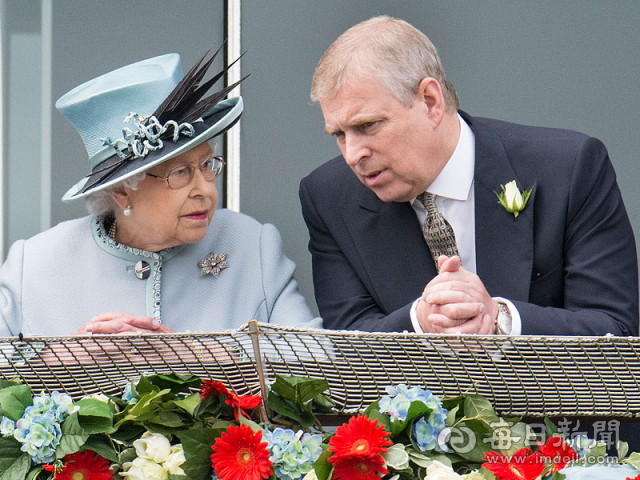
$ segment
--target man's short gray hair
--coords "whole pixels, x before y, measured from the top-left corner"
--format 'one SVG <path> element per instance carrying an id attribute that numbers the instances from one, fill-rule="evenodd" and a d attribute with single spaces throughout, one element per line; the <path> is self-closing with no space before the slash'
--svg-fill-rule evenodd
<path id="1" fill-rule="evenodd" d="M 141 172 L 114 185 L 106 189 L 98 191 L 87 196 L 85 202 L 89 213 L 100 216 L 105 216 L 113 213 L 118 206 L 113 197 L 112 192 L 118 189 L 125 188 L 136 190 L 140 182 L 145 178 L 146 174 L 145 172 Z"/>
<path id="2" fill-rule="evenodd" d="M 359 75 L 369 75 L 378 77 L 389 91 L 408 107 L 413 104 L 420 82 L 427 77 L 431 77 L 438 81 L 442 89 L 447 110 L 455 112 L 459 107 L 459 98 L 454 88 L 447 79 L 436 49 L 427 36 L 403 20 L 385 16 L 377 16 L 353 26 L 339 37 L 327 50 L 317 66 L 312 82 L 311 99 L 315 102 L 336 94 L 340 87 Z"/>

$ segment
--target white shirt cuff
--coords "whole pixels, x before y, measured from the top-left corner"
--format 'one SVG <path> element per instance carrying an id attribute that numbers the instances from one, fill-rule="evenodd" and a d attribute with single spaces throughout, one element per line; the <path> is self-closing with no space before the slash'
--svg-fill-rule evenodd
<path id="1" fill-rule="evenodd" d="M 502 297 L 491 297 L 496 301 L 505 305 L 509 311 L 512 319 L 512 327 L 510 335 L 521 335 L 522 327 L 521 318 L 519 313 L 517 309 L 513 303 L 509 300 Z"/>
<path id="2" fill-rule="evenodd" d="M 417 307 L 419 300 L 420 302 L 420 297 L 418 299 L 414 301 L 410 310 L 410 316 L 412 325 L 416 333 L 424 333 L 419 323 L 417 316 Z"/>

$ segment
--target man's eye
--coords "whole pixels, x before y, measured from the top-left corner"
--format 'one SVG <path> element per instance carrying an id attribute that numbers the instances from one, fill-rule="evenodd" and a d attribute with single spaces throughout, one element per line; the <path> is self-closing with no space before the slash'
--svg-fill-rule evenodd
<path id="1" fill-rule="evenodd" d="M 335 138 L 339 140 L 343 138 L 344 138 L 344 132 L 338 131 L 340 132 L 335 132 L 331 134 L 335 137 Z"/>

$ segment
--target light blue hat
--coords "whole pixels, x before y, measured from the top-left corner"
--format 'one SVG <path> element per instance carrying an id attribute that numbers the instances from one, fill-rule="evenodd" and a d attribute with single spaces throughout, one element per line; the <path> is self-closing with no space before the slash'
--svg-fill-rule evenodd
<path id="1" fill-rule="evenodd" d="M 178 155 L 224 132 L 237 122 L 243 110 L 243 103 L 241 97 L 222 100 L 239 82 L 202 99 L 215 82 L 223 76 L 225 69 L 206 82 L 201 82 L 217 53 L 205 62 L 206 53 L 184 77 L 179 54 L 166 54 L 125 66 L 84 83 L 62 96 L 56 103 L 56 107 L 74 126 L 82 138 L 89 158 L 91 173 L 67 191 L 62 200 L 69 202 L 109 187 Z"/>

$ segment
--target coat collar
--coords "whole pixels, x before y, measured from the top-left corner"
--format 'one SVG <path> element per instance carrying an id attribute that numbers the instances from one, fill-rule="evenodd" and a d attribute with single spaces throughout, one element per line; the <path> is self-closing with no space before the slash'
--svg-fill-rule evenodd
<path id="1" fill-rule="evenodd" d="M 482 122 L 461 111 L 461 116 L 470 126 L 475 136 L 475 173 L 474 177 L 476 246 L 476 258 L 477 272 L 491 296 L 500 296 L 514 300 L 527 301 L 533 264 L 533 228 L 535 205 L 536 183 L 532 185 L 523 185 L 523 180 L 518 178 L 507 155 L 503 142 L 496 133 L 488 129 Z M 496 193 L 501 191 L 499 187 L 515 179 L 519 188 L 532 190 L 527 206 L 516 218 L 499 204 Z"/>

